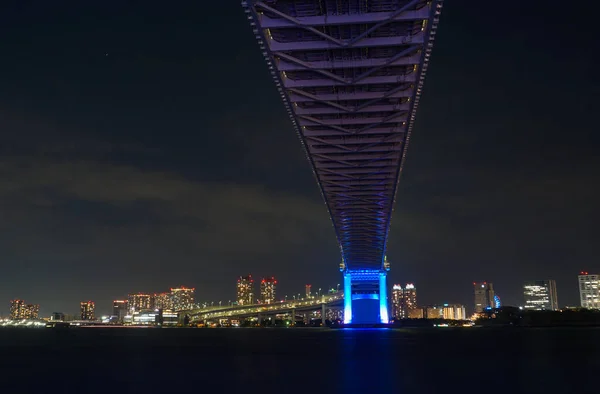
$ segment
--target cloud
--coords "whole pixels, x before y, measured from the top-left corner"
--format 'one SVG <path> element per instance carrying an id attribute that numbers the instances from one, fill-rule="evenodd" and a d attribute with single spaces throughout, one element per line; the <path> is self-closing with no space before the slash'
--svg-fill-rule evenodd
<path id="1" fill-rule="evenodd" d="M 81 212 L 90 218 L 87 227 L 106 222 L 103 217 L 95 217 L 95 212 L 112 212 L 131 218 L 126 225 L 113 223 L 110 229 L 134 227 L 138 225 L 173 229 L 179 232 L 190 231 L 186 238 L 208 251 L 246 253 L 277 249 L 282 247 L 309 242 L 327 225 L 326 209 L 323 205 L 306 198 L 270 191 L 258 185 L 237 185 L 191 181 L 175 173 L 146 171 L 133 167 L 90 161 L 58 161 L 35 159 L 28 157 L 11 157 L 0 163 L 0 198 L 4 204 L 4 209 L 15 209 L 29 206 L 41 210 L 47 209 L 66 214 L 75 203 L 82 207 Z M 136 224 L 135 217 L 140 218 Z"/>

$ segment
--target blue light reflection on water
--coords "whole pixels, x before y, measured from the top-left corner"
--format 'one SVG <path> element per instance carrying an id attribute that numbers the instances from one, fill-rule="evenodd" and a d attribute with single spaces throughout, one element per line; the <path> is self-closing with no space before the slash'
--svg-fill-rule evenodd
<path id="1" fill-rule="evenodd" d="M 409 329 L 372 328 L 367 329 L 106 329 L 71 329 L 63 332 L 45 329 L 0 330 L 0 370 L 10 378 L 3 382 L 2 393 L 33 392 L 47 389 L 48 382 L 65 381 L 70 387 L 86 387 L 85 393 L 106 393 L 106 385 L 90 385 L 90 382 L 103 382 L 109 379 L 112 393 L 216 392 L 260 392 L 267 388 L 275 388 L 287 394 L 310 393 L 378 394 L 383 393 L 445 393 L 457 387 L 485 387 L 485 394 L 528 393 L 560 394 L 569 393 L 597 393 L 597 373 L 600 369 L 600 329 L 479 329 L 475 328 Z M 494 377 L 490 378 L 490 364 L 492 360 Z M 169 379 L 154 379 L 158 375 Z M 27 390 L 22 390 L 26 380 Z"/>

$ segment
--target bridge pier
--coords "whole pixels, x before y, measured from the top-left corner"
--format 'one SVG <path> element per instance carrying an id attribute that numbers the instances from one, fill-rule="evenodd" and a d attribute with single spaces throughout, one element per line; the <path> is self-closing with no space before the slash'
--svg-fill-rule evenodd
<path id="1" fill-rule="evenodd" d="M 353 270 L 345 269 L 344 274 L 344 324 L 388 324 L 389 320 L 387 298 L 387 270 Z"/>
<path id="2" fill-rule="evenodd" d="M 295 308 L 292 308 L 290 313 L 291 315 L 291 321 L 290 326 L 295 326 L 296 324 L 295 318 L 296 316 L 296 312 Z"/>
<path id="3" fill-rule="evenodd" d="M 321 305 L 321 317 L 322 323 L 321 321 L 321 326 L 324 327 L 326 326 L 326 305 L 327 304 L 323 303 Z"/>

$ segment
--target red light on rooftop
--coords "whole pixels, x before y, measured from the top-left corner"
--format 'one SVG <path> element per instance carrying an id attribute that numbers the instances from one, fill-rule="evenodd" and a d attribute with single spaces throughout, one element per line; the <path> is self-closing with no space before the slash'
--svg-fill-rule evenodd
<path id="1" fill-rule="evenodd" d="M 583 271 L 579 273 L 582 275 L 588 275 L 588 272 L 585 272 Z"/>

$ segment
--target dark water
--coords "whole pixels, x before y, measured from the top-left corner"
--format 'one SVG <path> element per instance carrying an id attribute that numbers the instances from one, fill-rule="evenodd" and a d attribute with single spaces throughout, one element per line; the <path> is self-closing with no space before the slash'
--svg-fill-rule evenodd
<path id="1" fill-rule="evenodd" d="M 1 393 L 57 392 L 61 389 L 68 393 L 190 393 L 208 392 L 229 393 L 390 393 L 546 393 L 600 393 L 600 329 L 479 329 L 475 328 L 414 330 L 246 329 L 127 329 L 81 328 L 61 332 L 47 329 L 0 329 L 0 389 Z"/>

